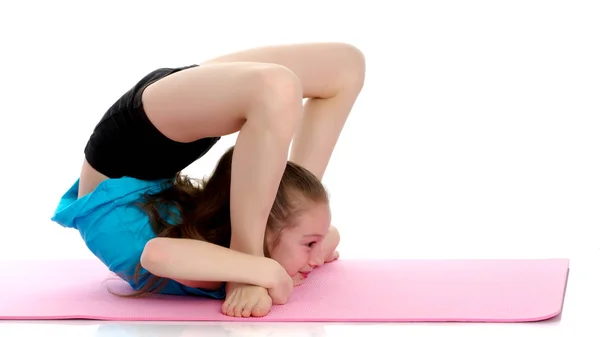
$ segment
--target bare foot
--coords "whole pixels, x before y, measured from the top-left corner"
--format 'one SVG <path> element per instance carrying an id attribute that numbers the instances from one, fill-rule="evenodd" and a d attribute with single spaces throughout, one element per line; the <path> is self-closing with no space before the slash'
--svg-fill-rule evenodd
<path id="1" fill-rule="evenodd" d="M 272 307 L 272 300 L 268 293 L 267 289 L 254 285 L 235 283 L 228 283 L 226 288 L 227 292 L 226 298 L 222 306 L 222 313 L 228 316 L 235 317 L 259 317 L 266 316 L 270 311 Z"/>

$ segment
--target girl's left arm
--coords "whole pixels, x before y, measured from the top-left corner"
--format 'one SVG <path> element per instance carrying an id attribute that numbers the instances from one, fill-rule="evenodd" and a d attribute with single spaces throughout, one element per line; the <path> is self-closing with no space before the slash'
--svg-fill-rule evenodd
<path id="1" fill-rule="evenodd" d="M 339 255 L 338 251 L 336 250 L 339 244 L 340 240 L 340 236 L 339 232 L 336 227 L 331 226 L 327 235 L 324 239 L 322 248 L 323 252 L 323 259 L 325 263 L 331 262 L 337 259 Z"/>

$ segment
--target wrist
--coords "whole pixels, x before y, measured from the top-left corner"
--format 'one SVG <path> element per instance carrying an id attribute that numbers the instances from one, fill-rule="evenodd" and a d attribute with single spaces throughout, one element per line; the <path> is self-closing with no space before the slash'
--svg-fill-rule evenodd
<path id="1" fill-rule="evenodd" d="M 264 274 L 264 287 L 267 289 L 272 289 L 278 286 L 280 282 L 281 277 L 284 272 L 287 276 L 287 272 L 283 268 L 277 261 L 270 258 L 265 258 L 265 265 L 266 269 Z"/>

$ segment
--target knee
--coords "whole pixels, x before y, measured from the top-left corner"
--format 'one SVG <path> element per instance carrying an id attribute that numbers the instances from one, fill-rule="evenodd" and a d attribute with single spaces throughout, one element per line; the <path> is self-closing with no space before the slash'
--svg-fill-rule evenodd
<path id="1" fill-rule="evenodd" d="M 363 52 L 355 46 L 350 44 L 340 43 L 339 46 L 341 55 L 340 59 L 344 61 L 343 68 L 344 66 L 343 77 L 343 86 L 350 89 L 357 90 L 355 89 L 361 90 L 364 84 L 366 71 L 366 61 Z"/>
<path id="2" fill-rule="evenodd" d="M 290 70 L 283 66 L 272 64 L 268 64 L 262 66 L 254 72 L 256 88 L 255 103 L 256 108 L 255 111 L 267 125 L 278 126 L 288 126 L 288 128 L 294 128 L 301 118 L 302 110 L 302 102 L 303 96 L 301 83 L 297 76 Z"/>
<path id="3" fill-rule="evenodd" d="M 261 67 L 256 73 L 257 81 L 257 89 L 259 92 L 257 98 L 265 105 L 278 105 L 279 108 L 283 105 L 289 105 L 296 108 L 301 105 L 302 99 L 302 85 L 296 74 L 286 67 L 274 64 L 269 64 Z"/>

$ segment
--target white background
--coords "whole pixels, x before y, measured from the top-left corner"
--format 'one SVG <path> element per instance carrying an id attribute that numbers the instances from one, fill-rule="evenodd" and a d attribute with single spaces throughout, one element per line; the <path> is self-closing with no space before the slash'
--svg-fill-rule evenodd
<path id="1" fill-rule="evenodd" d="M 146 73 L 158 67 L 174 67 L 197 63 L 221 54 L 262 45 L 299 42 L 338 41 L 354 44 L 364 52 L 367 62 L 367 81 L 337 146 L 324 180 L 331 194 L 334 223 L 342 232 L 341 258 L 528 258 L 565 257 L 586 262 L 600 250 L 600 27 L 600 6 L 594 1 L 389 1 L 255 1 L 170 1 L 105 1 L 96 3 L 69 1 L 11 2 L 0 7 L 0 24 L 2 41 L 0 86 L 1 112 L 0 134 L 3 219 L 0 238 L 0 259 L 92 258 L 76 233 L 49 221 L 60 197 L 78 177 L 88 135 L 107 108 Z M 200 177 L 210 173 L 219 156 L 236 140 L 230 135 L 184 173 Z M 597 317 L 599 300 L 581 299 L 571 317 Z M 600 263 L 579 264 L 586 273 L 596 273 Z M 582 294 L 598 294 L 597 287 L 578 291 Z M 566 333 L 557 325 L 544 332 Z M 457 333 L 476 332 L 447 327 Z M 430 332 L 445 331 L 438 326 Z"/>

